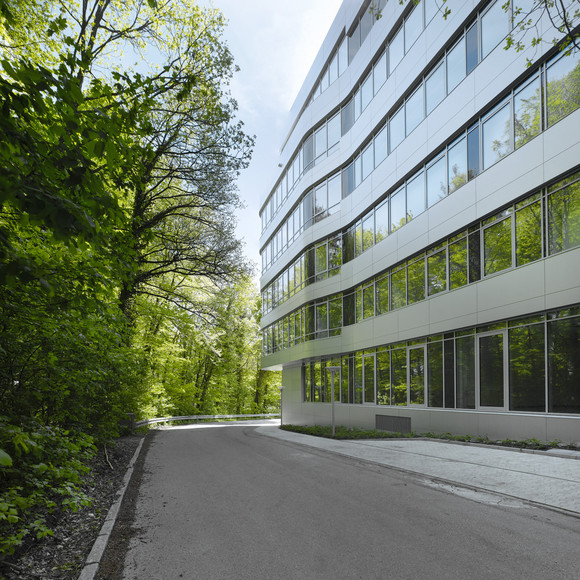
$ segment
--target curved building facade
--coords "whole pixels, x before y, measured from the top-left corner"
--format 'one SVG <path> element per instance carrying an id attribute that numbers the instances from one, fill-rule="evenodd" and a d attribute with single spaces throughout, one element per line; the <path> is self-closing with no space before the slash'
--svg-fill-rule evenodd
<path id="1" fill-rule="evenodd" d="M 518 23 L 535 3 L 531 0 L 516 2 L 523 10 L 504 10 L 504 1 L 449 1 L 450 15 L 444 19 L 435 0 L 414 2 L 344 0 L 293 107 L 279 161 L 279 175 L 261 206 L 263 368 L 283 370 L 283 422 L 298 424 L 330 424 L 333 406 L 336 424 L 401 431 L 466 433 L 494 438 L 580 439 L 580 53 L 543 44 L 518 51 L 504 48 L 507 34 L 519 35 Z M 546 18 L 537 24 L 544 38 L 555 36 Z M 335 370 L 333 405 L 330 366 Z"/>

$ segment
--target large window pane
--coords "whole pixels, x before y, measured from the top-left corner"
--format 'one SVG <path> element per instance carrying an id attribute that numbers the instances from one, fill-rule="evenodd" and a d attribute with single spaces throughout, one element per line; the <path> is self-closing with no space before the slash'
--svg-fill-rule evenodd
<path id="1" fill-rule="evenodd" d="M 481 336 L 478 338 L 479 346 L 479 372 L 480 394 L 480 405 L 484 407 L 504 407 L 504 338 L 503 334 L 495 334 L 487 336 Z"/>
<path id="2" fill-rule="evenodd" d="M 423 90 L 422 84 L 405 103 L 406 127 L 406 135 L 408 135 L 420 124 L 424 117 Z"/>
<path id="3" fill-rule="evenodd" d="M 477 65 L 479 60 L 479 53 L 478 30 L 477 21 L 469 29 L 466 34 L 466 71 L 468 75 L 473 71 Z"/>
<path id="4" fill-rule="evenodd" d="M 445 98 L 445 69 L 443 61 L 429 77 L 425 82 L 426 102 L 426 113 L 428 114 Z"/>
<path id="5" fill-rule="evenodd" d="M 375 301 L 376 305 L 376 314 L 379 315 L 387 313 L 389 309 L 389 278 L 388 274 L 387 274 L 380 278 L 375 281 L 375 289 L 376 297 Z"/>
<path id="6" fill-rule="evenodd" d="M 408 281 L 408 303 L 411 304 L 425 299 L 425 259 L 420 259 L 408 265 L 407 271 Z"/>
<path id="7" fill-rule="evenodd" d="M 465 42 L 463 37 L 447 54 L 447 92 L 449 93 L 462 81 L 465 76 L 466 70 L 466 61 Z"/>
<path id="8" fill-rule="evenodd" d="M 407 406 L 407 362 L 406 349 L 402 348 L 400 349 L 393 349 L 391 352 L 391 385 L 392 405 L 403 406 Z"/>
<path id="9" fill-rule="evenodd" d="M 364 356 L 364 403 L 375 403 L 375 376 L 374 372 L 375 362 L 375 356 Z"/>
<path id="10" fill-rule="evenodd" d="M 580 413 L 580 317 L 549 321 L 548 326 L 548 382 L 549 412 L 564 413 Z"/>
<path id="11" fill-rule="evenodd" d="M 574 247 L 580 245 L 580 182 L 577 182 L 565 188 L 552 194 L 548 198 L 548 248 L 551 255 Z"/>
<path id="12" fill-rule="evenodd" d="M 443 342 L 436 342 L 427 344 L 427 379 L 428 407 L 443 407 L 444 377 L 443 374 L 444 369 L 443 360 Z"/>
<path id="13" fill-rule="evenodd" d="M 411 13 L 404 22 L 405 36 L 405 52 L 407 52 L 421 34 L 423 27 L 422 4 L 414 7 Z"/>
<path id="14" fill-rule="evenodd" d="M 537 201 L 521 209 L 516 212 L 516 265 L 519 266 L 542 258 L 542 223 L 541 200 Z"/>
<path id="15" fill-rule="evenodd" d="M 424 173 L 422 170 L 419 175 L 412 180 L 408 182 L 406 187 L 407 221 L 410 221 L 422 213 L 425 209 L 425 196 Z"/>
<path id="16" fill-rule="evenodd" d="M 377 394 L 377 404 L 382 405 L 391 405 L 390 392 L 390 352 L 385 350 L 377 352 L 376 357 L 376 372 Z"/>
<path id="17" fill-rule="evenodd" d="M 562 57 L 554 64 L 548 67 L 547 72 L 547 109 L 548 125 L 550 126 L 557 122 L 580 106 L 580 51 L 575 51 L 571 53 L 573 54 Z"/>
<path id="18" fill-rule="evenodd" d="M 327 147 L 327 134 L 326 125 L 315 132 L 315 159 L 326 153 Z"/>
<path id="19" fill-rule="evenodd" d="M 448 189 L 449 193 L 453 193 L 455 191 L 467 182 L 467 154 L 466 139 L 463 138 L 448 150 Z"/>
<path id="20" fill-rule="evenodd" d="M 392 74 L 396 67 L 404 56 L 404 34 L 403 27 L 401 27 L 390 43 L 388 51 L 389 53 L 389 74 Z"/>
<path id="21" fill-rule="evenodd" d="M 398 145 L 402 142 L 405 137 L 405 109 L 403 105 L 389 120 L 389 148 L 390 152 L 394 151 Z"/>
<path id="22" fill-rule="evenodd" d="M 315 208 L 314 212 L 316 216 L 320 219 L 326 217 L 326 211 L 328 207 L 327 192 L 327 187 L 325 182 L 322 185 L 316 188 L 315 193 Z"/>
<path id="23" fill-rule="evenodd" d="M 475 409 L 475 361 L 474 340 L 473 336 L 456 338 L 456 408 Z"/>
<path id="24" fill-rule="evenodd" d="M 390 229 L 392 233 L 406 223 L 406 210 L 405 189 L 404 187 L 390 197 L 390 206 L 391 224 Z"/>
<path id="25" fill-rule="evenodd" d="M 374 163 L 376 168 L 384 159 L 387 155 L 387 129 L 386 124 L 381 131 L 375 136 L 374 141 Z"/>
<path id="26" fill-rule="evenodd" d="M 511 125 L 511 106 L 507 104 L 482 124 L 483 160 L 483 168 L 486 169 L 495 163 L 512 150 Z"/>
<path id="27" fill-rule="evenodd" d="M 340 297 L 329 301 L 329 310 L 330 328 L 330 332 L 331 336 L 339 335 L 341 333 L 342 323 L 342 298 Z"/>
<path id="28" fill-rule="evenodd" d="M 362 404 L 363 400 L 363 377 L 362 356 L 358 352 L 354 359 L 354 404 Z"/>
<path id="29" fill-rule="evenodd" d="M 391 278 L 391 310 L 392 310 L 406 306 L 406 268 L 404 267 L 392 273 Z"/>
<path id="30" fill-rule="evenodd" d="M 545 412 L 546 408 L 545 397 L 545 371 L 544 328 L 542 324 L 509 329 L 509 384 L 510 410 L 536 412 Z"/>
<path id="31" fill-rule="evenodd" d="M 449 245 L 449 277 L 450 289 L 454 289 L 463 286 L 467 284 L 467 275 L 468 271 L 467 264 L 467 236 Z"/>
<path id="32" fill-rule="evenodd" d="M 475 178 L 479 174 L 480 168 L 479 131 L 479 125 L 469 131 L 467 137 L 467 147 L 468 169 L 468 179 L 470 180 Z"/>
<path id="33" fill-rule="evenodd" d="M 526 143 L 539 133 L 541 129 L 540 120 L 541 97 L 540 92 L 539 78 L 535 78 L 533 81 L 515 95 L 514 100 L 514 118 L 515 140 L 516 149 Z"/>
<path id="34" fill-rule="evenodd" d="M 388 226 L 389 222 L 388 215 L 388 200 L 386 200 L 378 206 L 375 210 L 375 242 L 377 243 L 386 238 L 388 234 Z"/>
<path id="35" fill-rule="evenodd" d="M 481 48 L 482 58 L 485 58 L 495 47 L 498 43 L 502 41 L 509 32 L 509 20 L 508 15 L 509 11 L 504 10 L 503 5 L 503 0 L 496 0 L 495 4 L 481 17 Z"/>
<path id="36" fill-rule="evenodd" d="M 426 176 L 427 178 L 427 201 L 429 208 L 447 195 L 447 181 L 445 157 L 444 156 L 427 168 Z"/>
<path id="37" fill-rule="evenodd" d="M 361 110 L 364 111 L 372 99 L 373 97 L 373 76 L 371 72 L 367 77 L 363 83 L 361 90 Z"/>
<path id="38" fill-rule="evenodd" d="M 363 319 L 374 317 L 375 313 L 374 302 L 374 285 L 370 285 L 363 288 Z"/>
<path id="39" fill-rule="evenodd" d="M 386 50 L 376 63 L 373 69 L 373 77 L 374 94 L 376 95 L 379 90 L 386 81 L 387 77 L 387 67 Z"/>
<path id="40" fill-rule="evenodd" d="M 339 143 L 341 135 L 341 119 L 340 114 L 337 114 L 329 120 L 327 125 L 328 131 L 328 147 L 329 151 L 336 145 Z"/>
<path id="41" fill-rule="evenodd" d="M 444 249 L 428 257 L 428 293 L 430 296 L 446 290 L 447 284 L 447 277 L 446 273 L 447 265 L 447 251 Z"/>
<path id="42" fill-rule="evenodd" d="M 420 348 L 413 348 L 409 349 L 409 400 L 410 404 L 424 405 L 425 401 L 425 351 L 424 346 Z"/>
<path id="43" fill-rule="evenodd" d="M 427 25 L 430 21 L 439 11 L 439 0 L 422 0 L 425 7 L 425 25 Z"/>
<path id="44" fill-rule="evenodd" d="M 361 156 L 362 172 L 362 179 L 363 181 L 371 174 L 374 169 L 374 158 L 373 143 L 371 142 L 366 148 L 363 152 Z"/>
<path id="45" fill-rule="evenodd" d="M 340 236 L 336 236 L 328 241 L 328 263 L 329 275 L 331 275 L 330 270 L 334 271 L 331 274 L 338 273 L 340 268 L 342 260 L 342 251 L 341 240 Z"/>
<path id="46" fill-rule="evenodd" d="M 354 191 L 355 185 L 355 170 L 354 163 L 352 163 L 342 170 L 342 198 L 344 199 Z"/>
<path id="47" fill-rule="evenodd" d="M 511 218 L 507 218 L 491 226 L 484 230 L 484 275 L 489 275 L 511 267 L 512 263 L 511 224 Z"/>
<path id="48" fill-rule="evenodd" d="M 372 210 L 368 215 L 363 218 L 362 227 L 362 246 L 363 252 L 371 248 L 374 244 L 374 213 Z"/>
<path id="49" fill-rule="evenodd" d="M 339 173 L 328 180 L 327 186 L 328 200 L 328 207 L 331 208 L 336 205 L 340 203 L 341 199 L 341 178 Z"/>

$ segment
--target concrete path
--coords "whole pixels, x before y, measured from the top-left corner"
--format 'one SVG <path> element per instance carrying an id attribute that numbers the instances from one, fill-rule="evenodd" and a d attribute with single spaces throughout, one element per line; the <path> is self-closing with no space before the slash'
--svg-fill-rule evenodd
<path id="1" fill-rule="evenodd" d="M 373 440 L 339 441 L 309 436 L 281 430 L 273 425 L 257 428 L 258 433 L 281 440 L 358 459 L 393 468 L 426 476 L 442 484 L 455 484 L 469 488 L 497 494 L 501 494 L 580 515 L 580 460 L 580 452 L 546 452 L 524 453 L 519 450 L 501 449 L 488 446 L 468 445 L 436 440 Z M 562 457 L 554 456 L 554 453 L 560 453 Z"/>

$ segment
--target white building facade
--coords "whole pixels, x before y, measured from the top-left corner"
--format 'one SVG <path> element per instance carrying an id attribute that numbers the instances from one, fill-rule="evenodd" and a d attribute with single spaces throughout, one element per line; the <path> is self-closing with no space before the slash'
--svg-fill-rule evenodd
<path id="1" fill-rule="evenodd" d="M 503 9 L 505 1 L 448 0 L 449 17 L 438 11 L 439 0 L 413 2 L 344 0 L 292 110 L 279 161 L 279 175 L 261 207 L 263 369 L 282 369 L 284 424 L 330 424 L 332 405 L 337 425 L 404 431 L 481 435 L 493 438 L 535 438 L 580 442 L 580 52 L 559 50 L 547 42 L 521 51 L 505 50 L 505 39 L 535 2 L 520 0 L 522 12 Z M 546 17 L 537 24 L 545 39 L 555 36 Z M 329 367 L 338 367 L 333 405 Z"/>

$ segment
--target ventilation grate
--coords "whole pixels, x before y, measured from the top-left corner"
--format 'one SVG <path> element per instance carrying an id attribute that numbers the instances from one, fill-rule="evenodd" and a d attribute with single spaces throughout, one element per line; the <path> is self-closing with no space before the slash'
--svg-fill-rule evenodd
<path id="1" fill-rule="evenodd" d="M 411 433 L 411 417 L 405 417 L 382 415 L 375 415 L 375 428 L 378 430 L 403 433 Z"/>

